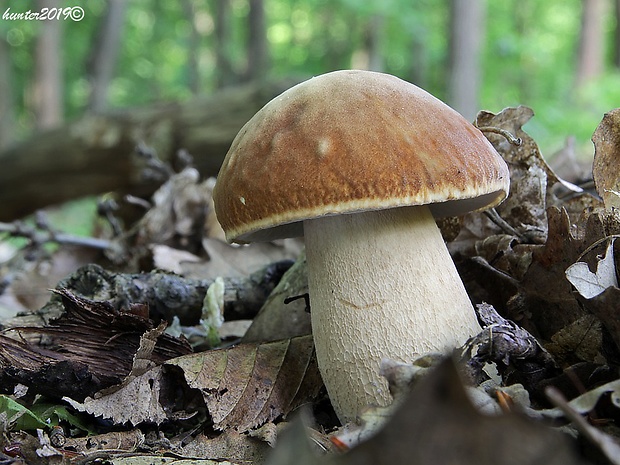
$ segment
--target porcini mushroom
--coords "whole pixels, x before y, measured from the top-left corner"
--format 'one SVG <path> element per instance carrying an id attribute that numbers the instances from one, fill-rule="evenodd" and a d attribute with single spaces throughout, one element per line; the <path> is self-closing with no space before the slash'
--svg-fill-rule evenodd
<path id="1" fill-rule="evenodd" d="M 305 235 L 311 315 L 318 364 L 335 411 L 343 423 L 354 418 L 364 406 L 391 402 L 386 382 L 378 373 L 380 360 L 385 357 L 409 363 L 419 354 L 455 348 L 480 330 L 471 303 L 433 217 L 452 216 L 497 205 L 507 196 L 509 185 L 508 167 L 480 131 L 455 111 L 425 91 L 393 76 L 374 72 L 349 70 L 332 72 L 305 81 L 272 100 L 245 125 L 234 140 L 220 170 L 213 194 L 217 216 L 229 240 L 242 243 Z"/>

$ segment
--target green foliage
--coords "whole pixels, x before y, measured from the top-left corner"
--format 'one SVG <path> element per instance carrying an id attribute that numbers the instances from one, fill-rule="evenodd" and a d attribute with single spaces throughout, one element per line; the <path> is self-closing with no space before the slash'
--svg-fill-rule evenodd
<path id="1" fill-rule="evenodd" d="M 18 430 L 32 431 L 38 429 L 46 429 L 50 427 L 59 425 L 61 421 L 73 427 L 93 435 L 94 431 L 79 418 L 75 415 L 69 412 L 66 406 L 39 402 L 34 403 L 29 409 L 11 397 L 4 395 L 0 395 L 0 416 L 3 420 L 2 427 L 7 431 L 20 431 Z"/>
<path id="2" fill-rule="evenodd" d="M 480 107 L 496 112 L 507 106 L 522 104 L 532 107 L 537 115 L 530 128 L 538 138 L 545 152 L 559 148 L 567 135 L 575 135 L 584 147 L 603 113 L 618 105 L 618 74 L 611 71 L 578 93 L 574 89 L 575 59 L 580 27 L 581 0 L 506 0 L 499 2 L 486 1 L 486 36 L 482 61 Z M 270 74 L 275 77 L 295 75 L 308 76 L 357 65 L 363 54 L 365 36 L 373 18 L 381 19 L 381 51 L 386 71 L 418 84 L 441 98 L 446 98 L 449 15 L 449 2 L 390 0 L 265 0 L 270 60 Z M 108 94 L 110 107 L 136 106 L 163 100 L 185 100 L 192 97 L 190 64 L 194 58 L 198 68 L 200 92 L 209 93 L 216 89 L 219 71 L 215 51 L 216 0 L 176 2 L 128 1 L 118 62 Z M 62 57 L 63 61 L 65 116 L 71 120 L 84 112 L 90 90 L 88 65 L 107 4 L 104 0 L 90 0 L 83 4 L 85 16 L 81 22 L 63 21 Z M 33 21 L 1 21 L 0 32 L 10 46 L 13 92 L 19 136 L 26 137 L 33 127 L 32 102 L 35 45 L 40 23 Z M 247 65 L 247 53 L 249 0 L 230 0 L 229 42 L 223 48 L 236 76 L 242 76 Z M 11 2 L 12 12 L 36 8 L 34 0 Z M 605 28 L 610 39 L 615 25 L 611 13 Z M 195 56 L 191 57 L 193 38 L 197 38 Z M 75 5 L 75 1 L 62 0 L 62 6 Z"/>
<path id="3" fill-rule="evenodd" d="M 8 431 L 14 427 L 17 430 L 35 430 L 38 428 L 46 428 L 48 424 L 28 409 L 10 397 L 4 395 L 0 395 L 0 415 L 5 418 L 3 428 Z"/>

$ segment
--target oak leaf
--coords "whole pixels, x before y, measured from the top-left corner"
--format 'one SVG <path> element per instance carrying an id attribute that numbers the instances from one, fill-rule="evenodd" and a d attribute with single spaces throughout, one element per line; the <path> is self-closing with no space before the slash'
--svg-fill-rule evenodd
<path id="1" fill-rule="evenodd" d="M 592 139 L 595 146 L 595 154 L 593 164 L 593 176 L 598 194 L 600 195 L 606 208 L 620 207 L 620 107 L 605 114 L 601 122 L 593 134 Z"/>

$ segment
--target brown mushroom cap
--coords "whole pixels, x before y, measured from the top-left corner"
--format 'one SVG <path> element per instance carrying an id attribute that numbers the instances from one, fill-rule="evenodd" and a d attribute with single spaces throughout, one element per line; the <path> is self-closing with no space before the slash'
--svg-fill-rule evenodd
<path id="1" fill-rule="evenodd" d="M 509 173 L 506 164 L 479 130 L 450 107 L 423 90 L 394 76 L 368 71 L 347 70 L 333 72 L 312 78 L 288 90 L 264 106 L 241 130 L 233 142 L 221 168 L 213 194 L 218 218 L 229 241 L 250 242 L 303 235 L 302 221 L 323 216 L 412 205 L 429 205 L 435 217 L 452 216 L 497 205 L 506 197 L 509 187 Z"/>

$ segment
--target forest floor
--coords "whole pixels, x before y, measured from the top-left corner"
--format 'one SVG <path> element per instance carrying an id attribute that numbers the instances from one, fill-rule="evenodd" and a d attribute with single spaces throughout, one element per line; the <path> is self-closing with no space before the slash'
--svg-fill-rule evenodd
<path id="1" fill-rule="evenodd" d="M 171 171 L 149 202 L 132 200 L 130 208 L 109 199 L 100 203 L 95 238 L 76 238 L 50 227 L 43 215 L 33 223 L 2 223 L 4 234 L 23 238 L 21 243 L 0 243 L 8 258 L 0 265 L 0 314 L 3 330 L 0 339 L 0 460 L 4 463 L 126 463 L 267 464 L 452 463 L 490 464 L 533 463 L 565 464 L 620 463 L 620 344 L 618 266 L 616 240 L 620 233 L 620 110 L 607 113 L 593 136 L 595 155 L 592 173 L 562 169 L 562 178 L 545 162 L 534 140 L 521 129 L 534 113 L 524 106 L 494 114 L 481 112 L 476 122 L 500 154 L 510 167 L 510 196 L 491 212 L 477 212 L 438 223 L 483 327 L 481 332 L 451 354 L 428 354 L 409 364 L 386 361 L 381 368 L 395 400 L 389 407 L 370 406 L 355 422 L 340 424 L 321 379 L 312 340 L 303 241 L 293 239 L 238 247 L 226 244 L 214 214 L 212 200 L 213 179 L 203 179 L 187 157 L 177 172 Z"/>

